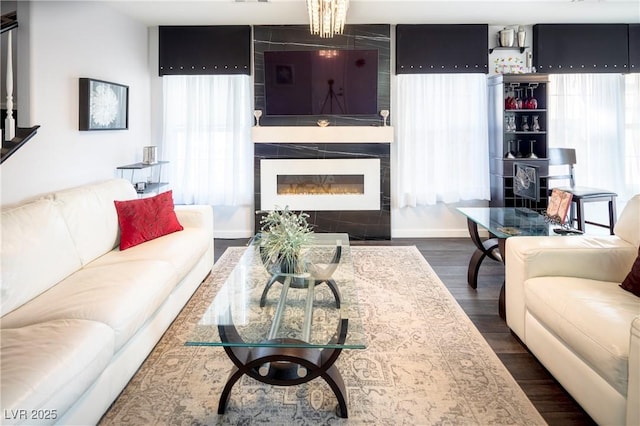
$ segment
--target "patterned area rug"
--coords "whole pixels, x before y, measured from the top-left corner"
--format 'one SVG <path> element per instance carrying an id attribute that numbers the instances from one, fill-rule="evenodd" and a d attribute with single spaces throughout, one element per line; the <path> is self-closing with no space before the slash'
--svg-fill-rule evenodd
<path id="1" fill-rule="evenodd" d="M 345 350 L 336 363 L 343 376 L 348 395 L 349 419 L 342 419 L 335 415 L 336 401 L 333 392 L 321 378 L 300 386 L 276 387 L 265 385 L 245 376 L 233 387 L 225 415 L 217 415 L 218 398 L 232 365 L 221 347 L 184 347 L 187 336 L 243 252 L 244 248 L 229 248 L 215 265 L 213 273 L 200 287 L 126 388 L 101 421 L 101 425 L 128 425 L 172 424 L 187 425 L 239 424 L 312 425 L 322 424 L 423 425 L 490 425 L 533 425 L 546 423 L 428 264 L 415 247 L 351 247 L 368 346 L 366 350 Z"/>

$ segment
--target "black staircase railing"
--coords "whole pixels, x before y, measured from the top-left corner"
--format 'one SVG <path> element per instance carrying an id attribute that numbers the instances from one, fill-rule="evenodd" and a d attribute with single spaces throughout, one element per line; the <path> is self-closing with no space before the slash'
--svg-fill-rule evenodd
<path id="1" fill-rule="evenodd" d="M 37 133 L 37 129 L 41 126 L 37 125 L 29 128 L 16 128 L 16 136 L 12 140 L 8 141 L 2 141 L 2 145 L 0 157 L 0 164 L 2 163 L 14 153 L 30 139 Z"/>
<path id="2" fill-rule="evenodd" d="M 26 128 L 17 127 L 15 130 L 15 137 L 10 140 L 4 140 L 4 132 L 2 139 L 2 145 L 0 151 L 0 164 L 1 164 L 36 134 L 38 129 L 41 126 L 37 125 L 32 127 Z M 0 34 L 10 31 L 18 27 L 17 14 L 16 10 L 2 15 L 0 18 Z M 2 123 L 2 128 L 6 131 L 4 128 L 4 120 L 6 116 L 6 110 L 2 109 L 3 114 L 0 120 Z M 13 111 L 13 115 L 16 116 L 16 111 Z M 7 50 L 11 53 L 11 48 Z"/>
<path id="3" fill-rule="evenodd" d="M 17 12 L 13 11 L 5 14 L 0 17 L 0 34 L 18 27 Z"/>

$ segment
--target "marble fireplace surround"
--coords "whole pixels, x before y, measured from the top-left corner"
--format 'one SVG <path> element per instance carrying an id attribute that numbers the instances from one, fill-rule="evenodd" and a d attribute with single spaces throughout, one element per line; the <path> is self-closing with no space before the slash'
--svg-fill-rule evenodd
<path id="1" fill-rule="evenodd" d="M 378 126 L 339 126 L 322 128 L 311 126 L 254 126 L 252 130 L 252 139 L 254 143 L 254 182 L 256 211 L 272 206 L 262 206 L 262 180 L 261 160 L 278 159 L 296 159 L 341 160 L 330 164 L 348 164 L 343 160 L 354 159 L 378 159 L 379 163 L 379 176 L 378 201 L 374 210 L 369 204 L 367 209 L 359 210 L 352 205 L 345 209 L 327 210 L 303 210 L 310 215 L 309 222 L 313 225 L 316 232 L 347 232 L 352 239 L 362 240 L 371 239 L 391 239 L 390 208 L 390 145 L 393 141 L 393 128 Z M 256 212 L 255 225 L 255 232 L 259 231 L 262 214 Z"/>
<path id="2" fill-rule="evenodd" d="M 304 211 L 310 215 L 310 221 L 318 232 L 347 232 L 352 239 L 391 239 L 390 202 L 390 145 L 393 141 L 393 127 L 384 126 L 380 114 L 357 116 L 342 115 L 270 116 L 265 113 L 264 51 L 340 49 L 376 49 L 378 53 L 378 71 L 377 110 L 390 110 L 391 40 L 391 26 L 386 24 L 345 25 L 344 34 L 326 39 L 311 35 L 307 25 L 256 25 L 253 32 L 254 52 L 254 109 L 263 111 L 259 126 L 252 127 L 252 137 L 255 149 L 254 166 L 255 210 L 261 210 L 261 180 L 260 159 L 379 159 L 380 168 L 379 185 L 379 208 L 375 210 L 360 210 Z M 330 123 L 329 127 L 321 128 L 316 125 L 318 119 L 327 119 Z M 255 230 L 259 231 L 261 215 L 257 214 L 255 220 Z"/>

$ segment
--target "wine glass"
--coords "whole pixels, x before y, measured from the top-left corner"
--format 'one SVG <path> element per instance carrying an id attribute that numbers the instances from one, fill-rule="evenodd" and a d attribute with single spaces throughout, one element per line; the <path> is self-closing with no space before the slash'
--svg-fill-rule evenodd
<path id="1" fill-rule="evenodd" d="M 522 88 L 517 88 L 519 89 L 516 89 L 515 108 L 513 109 L 522 109 L 523 107 L 523 100 L 521 95 L 522 93 Z"/>
<path id="2" fill-rule="evenodd" d="M 380 114 L 383 118 L 383 126 L 387 126 L 387 119 L 389 115 L 389 110 L 382 110 L 381 109 Z"/>
<path id="3" fill-rule="evenodd" d="M 536 109 L 538 108 L 538 104 L 537 100 L 534 96 L 534 91 L 535 87 L 529 87 L 530 92 L 531 90 L 531 94 L 527 99 L 525 108 L 528 109 Z"/>
<path id="4" fill-rule="evenodd" d="M 521 150 L 521 144 L 522 140 L 517 140 L 517 147 L 516 158 L 523 158 L 523 154 Z"/>
<path id="5" fill-rule="evenodd" d="M 534 152 L 534 145 L 536 141 L 535 140 L 531 140 L 529 141 L 530 147 L 530 152 L 527 158 L 533 158 L 537 159 L 538 157 Z"/>
<path id="6" fill-rule="evenodd" d="M 254 115 L 256 119 L 256 126 L 260 126 L 260 121 L 259 123 L 260 118 L 262 115 L 262 110 L 254 110 Z"/>
<path id="7" fill-rule="evenodd" d="M 515 141 L 511 140 L 509 141 L 508 142 L 508 150 L 506 154 L 505 153 L 505 158 L 510 159 L 515 159 L 516 157 L 514 151 L 513 144 L 514 146 Z"/>
<path id="8" fill-rule="evenodd" d="M 534 115 L 533 117 L 533 121 L 531 126 L 531 130 L 535 132 L 539 132 L 541 129 L 539 122 L 539 117 L 538 115 Z"/>

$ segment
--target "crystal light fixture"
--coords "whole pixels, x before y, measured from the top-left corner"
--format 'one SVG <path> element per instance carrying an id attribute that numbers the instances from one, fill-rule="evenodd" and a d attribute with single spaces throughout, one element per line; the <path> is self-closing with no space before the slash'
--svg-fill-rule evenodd
<path id="1" fill-rule="evenodd" d="M 329 38 L 336 34 L 342 34 L 346 19 L 346 15 L 349 3 L 349 0 L 307 0 L 307 5 L 309 16 L 311 34 L 318 35 L 323 38 Z"/>

